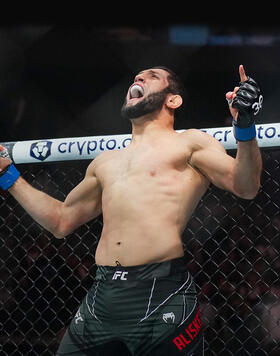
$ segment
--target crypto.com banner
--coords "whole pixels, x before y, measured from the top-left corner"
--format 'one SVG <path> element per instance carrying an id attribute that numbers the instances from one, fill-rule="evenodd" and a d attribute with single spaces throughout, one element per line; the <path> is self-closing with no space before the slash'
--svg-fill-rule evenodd
<path id="1" fill-rule="evenodd" d="M 94 136 L 69 138 L 47 139 L 2 143 L 2 145 L 7 147 L 11 156 L 16 164 L 27 163 L 54 162 L 59 161 L 93 159 L 98 155 L 104 151 L 109 150 L 119 150 L 128 146 L 131 141 L 131 134 L 126 135 Z M 256 125 L 257 137 L 258 143 L 260 147 L 269 147 L 280 146 L 280 123 L 266 124 Z M 222 127 L 218 128 L 214 128 L 200 129 L 220 141 L 226 150 L 237 149 L 237 143 L 233 135 L 233 131 L 232 127 Z M 178 130 L 179 133 L 185 130 Z"/>

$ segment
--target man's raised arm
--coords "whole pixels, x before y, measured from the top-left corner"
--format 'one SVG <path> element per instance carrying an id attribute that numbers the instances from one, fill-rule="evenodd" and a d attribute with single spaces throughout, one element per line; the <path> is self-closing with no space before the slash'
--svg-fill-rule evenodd
<path id="1" fill-rule="evenodd" d="M 236 191 L 246 191 L 250 199 L 250 194 L 253 198 L 258 191 L 260 184 L 260 177 L 262 169 L 262 160 L 260 151 L 257 142 L 256 137 L 255 118 L 259 113 L 262 107 L 263 97 L 257 83 L 251 78 L 246 75 L 243 65 L 239 65 L 240 82 L 240 86 L 235 88 L 233 92 L 229 92 L 225 95 L 228 101 L 231 114 L 233 118 L 233 130 L 235 137 L 238 142 L 236 161 L 233 174 L 235 179 L 234 182 Z"/>
<path id="2" fill-rule="evenodd" d="M 256 132 L 254 118 L 260 111 L 263 99 L 257 84 L 254 80 L 246 76 L 243 66 L 239 66 L 239 72 L 241 81 L 239 87 L 235 87 L 233 91 L 226 94 L 233 121 L 234 134 L 238 144 L 236 157 L 233 158 L 227 154 L 223 146 L 216 139 L 209 135 L 198 130 L 192 135 L 194 148 L 190 163 L 201 171 L 212 183 L 220 188 L 227 190 L 240 197 L 246 199 L 253 199 L 259 191 L 262 168 L 262 160 L 261 155 L 256 138 Z"/>

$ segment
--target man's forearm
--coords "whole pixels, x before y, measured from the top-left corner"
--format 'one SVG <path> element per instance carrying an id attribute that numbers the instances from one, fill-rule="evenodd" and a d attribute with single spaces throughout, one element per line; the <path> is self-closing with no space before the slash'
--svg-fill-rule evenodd
<path id="1" fill-rule="evenodd" d="M 262 159 L 260 150 L 257 143 L 256 139 L 245 142 L 238 142 L 238 146 L 236 158 L 236 163 L 234 173 L 234 188 L 237 193 L 246 199 L 251 199 L 255 197 L 259 190 L 260 185 L 260 181 L 262 169 Z"/>
<path id="2" fill-rule="evenodd" d="M 44 228 L 54 234 L 59 224 L 60 218 L 60 210 L 62 202 L 33 187 L 28 183 L 21 176 L 17 180 L 9 190 L 10 194 L 14 197 L 32 218 Z"/>

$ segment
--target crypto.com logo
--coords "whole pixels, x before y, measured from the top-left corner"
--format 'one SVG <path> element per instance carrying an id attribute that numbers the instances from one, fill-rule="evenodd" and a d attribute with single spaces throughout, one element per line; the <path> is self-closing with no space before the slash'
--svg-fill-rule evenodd
<path id="1" fill-rule="evenodd" d="M 52 142 L 50 141 L 39 141 L 32 144 L 30 148 L 30 156 L 41 161 L 45 161 L 44 160 L 51 155 L 51 148 Z"/>

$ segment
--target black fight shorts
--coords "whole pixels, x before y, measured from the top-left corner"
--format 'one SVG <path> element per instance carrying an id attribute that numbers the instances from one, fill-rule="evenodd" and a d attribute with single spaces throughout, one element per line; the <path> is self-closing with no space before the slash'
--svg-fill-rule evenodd
<path id="1" fill-rule="evenodd" d="M 129 267 L 115 266 L 98 266 L 94 283 L 84 299 L 64 336 L 58 349 L 57 356 L 130 356 L 171 356 L 176 355 L 203 356 L 203 334 L 196 291 L 192 276 L 186 268 L 186 264 L 182 258 L 166 261 L 167 262 Z"/>

